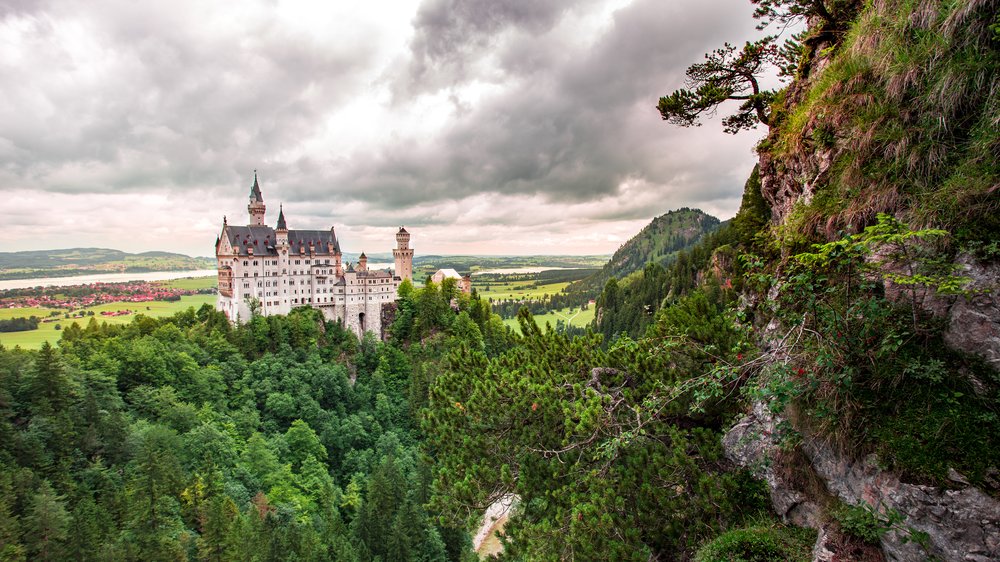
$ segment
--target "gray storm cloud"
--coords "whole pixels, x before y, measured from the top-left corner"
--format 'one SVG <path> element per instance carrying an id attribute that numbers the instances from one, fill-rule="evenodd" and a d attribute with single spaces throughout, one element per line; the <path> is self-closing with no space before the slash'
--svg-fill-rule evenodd
<path id="1" fill-rule="evenodd" d="M 654 107 L 658 96 L 682 84 L 684 68 L 724 41 L 736 42 L 755 37 L 749 3 L 726 1 L 599 1 L 432 0 L 397 7 L 396 27 L 380 28 L 379 18 L 330 17 L 330 30 L 302 28 L 310 13 L 289 18 L 269 2 L 225 6 L 209 2 L 143 3 L 113 0 L 85 2 L 0 2 L 0 186 L 26 201 L 17 207 L 17 224 L 72 224 L 86 239 L 88 226 L 68 215 L 87 194 L 132 194 L 127 204 L 106 196 L 87 212 L 112 214 L 127 211 L 168 228 L 177 221 L 210 225 L 223 213 L 239 214 L 252 169 L 261 168 L 266 196 L 299 211 L 300 228 L 336 222 L 360 227 L 408 224 L 445 228 L 473 201 L 495 210 L 523 204 L 552 213 L 573 208 L 574 220 L 559 220 L 558 227 L 568 234 L 604 221 L 640 221 L 679 206 L 696 206 L 721 214 L 733 213 L 752 160 L 753 133 L 730 138 L 716 124 L 682 130 L 661 123 Z M 157 209 L 135 209 L 137 201 L 198 201 L 168 223 Z M 52 218 L 52 209 L 33 218 L 30 202 L 48 193 L 61 197 L 68 216 Z M 540 227 L 555 221 L 523 211 L 509 214 L 512 228 Z M 12 246 L 48 243 L 45 237 L 9 241 Z M 89 234 L 93 240 L 109 234 L 96 228 Z"/>
<path id="2" fill-rule="evenodd" d="M 561 49 L 566 42 L 540 36 L 549 33 L 558 34 L 557 19 L 568 11 L 557 3 L 540 3 L 537 12 L 503 11 L 510 2 L 478 10 L 474 7 L 491 2 L 473 2 L 465 10 L 448 10 L 452 3 L 436 1 L 425 11 L 448 16 L 430 17 L 421 9 L 413 42 L 414 65 L 423 72 L 427 59 L 469 69 L 477 59 L 496 55 L 503 62 L 504 90 L 458 117 L 434 138 L 387 146 L 379 153 L 357 160 L 335 180 L 351 198 L 378 191 L 382 205 L 405 207 L 420 201 L 468 196 L 486 191 L 502 194 L 543 194 L 556 201 L 580 201 L 615 193 L 625 178 L 639 176 L 658 186 L 674 185 L 675 193 L 714 195 L 732 194 L 732 178 L 718 176 L 719 162 L 749 161 L 748 143 L 727 144 L 717 128 L 675 129 L 660 123 L 653 106 L 659 94 L 682 80 L 684 69 L 709 46 L 746 32 L 747 20 L 719 21 L 720 3 L 673 3 L 639 0 L 618 11 L 603 34 L 571 57 L 558 58 L 539 51 Z M 538 60 L 552 61 L 546 68 L 519 65 L 524 52 L 533 52 Z M 496 35 L 513 32 L 522 21 L 532 33 L 504 41 Z M 700 170 L 682 162 L 706 163 Z M 685 175 L 687 186 L 675 184 Z M 484 19 L 465 22 L 462 17 Z M 477 78 L 463 74 L 463 81 Z"/>

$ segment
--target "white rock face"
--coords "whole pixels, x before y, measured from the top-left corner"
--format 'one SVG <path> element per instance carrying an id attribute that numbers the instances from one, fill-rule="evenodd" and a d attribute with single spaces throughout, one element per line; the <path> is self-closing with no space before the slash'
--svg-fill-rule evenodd
<path id="1" fill-rule="evenodd" d="M 509 516 L 519 498 L 516 495 L 510 494 L 503 497 L 488 507 L 484 514 L 482 523 L 473 539 L 473 549 L 478 552 L 494 528 L 497 522 L 504 518 Z"/>

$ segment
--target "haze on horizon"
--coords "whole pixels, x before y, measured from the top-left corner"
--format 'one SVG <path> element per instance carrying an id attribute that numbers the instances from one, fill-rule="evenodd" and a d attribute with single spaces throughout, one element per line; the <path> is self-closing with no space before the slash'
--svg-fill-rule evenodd
<path id="1" fill-rule="evenodd" d="M 727 136 L 716 122 L 686 130 L 662 123 L 655 108 L 658 97 L 682 85 L 686 67 L 717 46 L 758 37 L 748 0 L 645 0 L 433 0 L 355 4 L 284 1 L 136 3 L 126 0 L 0 0 L 0 178 L 3 251 L 93 246 L 135 251 L 162 250 L 208 256 L 225 214 L 232 224 L 246 224 L 247 194 L 256 168 L 272 226 L 282 203 L 290 228 L 336 228 L 346 251 L 387 252 L 397 226 L 406 224 L 418 254 L 609 254 L 655 216 L 680 207 L 694 207 L 724 219 L 735 214 L 761 131 Z"/>

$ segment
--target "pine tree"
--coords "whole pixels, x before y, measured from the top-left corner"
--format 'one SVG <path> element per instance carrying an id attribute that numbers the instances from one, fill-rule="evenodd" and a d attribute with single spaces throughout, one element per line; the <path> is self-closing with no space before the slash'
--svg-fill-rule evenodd
<path id="1" fill-rule="evenodd" d="M 62 361 L 57 350 L 45 341 L 35 358 L 35 364 L 28 383 L 32 410 L 35 415 L 50 415 L 54 413 L 63 412 L 71 400 L 71 386 Z"/>
<path id="2" fill-rule="evenodd" d="M 390 560 L 388 548 L 394 520 L 405 496 L 405 481 L 393 455 L 388 455 L 374 471 L 369 479 L 367 491 L 359 516 L 356 521 L 356 535 L 374 555 Z"/>
<path id="3" fill-rule="evenodd" d="M 10 477 L 5 466 L 0 465 L 0 560 L 16 562 L 25 560 L 25 548 L 21 540 L 21 525 L 18 517 L 14 512 L 15 499 Z"/>
<path id="4" fill-rule="evenodd" d="M 65 551 L 65 544 L 70 521 L 70 516 L 65 507 L 62 496 L 58 496 L 47 481 L 43 480 L 39 489 L 32 497 L 30 506 L 24 521 L 26 543 L 33 560 L 41 562 L 63 560 Z"/>
<path id="5" fill-rule="evenodd" d="M 78 501 L 72 512 L 72 518 L 69 528 L 69 535 L 68 546 L 74 560 L 81 562 L 97 562 L 106 559 L 105 543 L 110 533 L 116 531 L 114 523 L 109 513 L 89 496 Z"/>

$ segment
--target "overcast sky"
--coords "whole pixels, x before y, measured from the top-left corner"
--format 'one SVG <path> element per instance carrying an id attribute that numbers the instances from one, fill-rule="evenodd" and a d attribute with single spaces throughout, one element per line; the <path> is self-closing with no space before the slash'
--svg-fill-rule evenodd
<path id="1" fill-rule="evenodd" d="M 451 0 L 340 2 L 278 1 L 0 0 L 0 233 L 0 251 L 95 246 L 135 251 L 162 250 L 209 256 L 224 214 L 231 224 L 246 224 L 248 191 L 256 168 L 272 226 L 281 202 L 290 228 L 336 228 L 345 251 L 387 252 L 397 226 L 406 225 L 417 253 L 609 254 L 655 216 L 679 207 L 696 207 L 724 219 L 735 214 L 761 131 L 728 136 L 716 121 L 690 130 L 663 123 L 655 108 L 658 97 L 682 85 L 685 68 L 725 41 L 739 43 L 757 36 L 748 0 Z"/>

